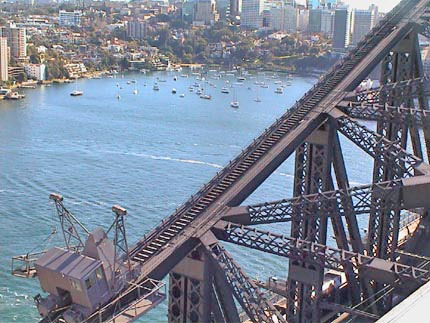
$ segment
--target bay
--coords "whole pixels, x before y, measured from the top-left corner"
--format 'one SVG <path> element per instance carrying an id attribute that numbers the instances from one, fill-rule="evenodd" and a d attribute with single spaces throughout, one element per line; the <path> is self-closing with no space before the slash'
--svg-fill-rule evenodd
<path id="1" fill-rule="evenodd" d="M 127 230 L 130 244 L 136 241 L 196 191 L 306 92 L 317 81 L 311 78 L 294 77 L 291 86 L 285 86 L 283 94 L 274 94 L 277 85 L 271 75 L 255 74 L 239 84 L 234 76 L 225 76 L 219 79 L 206 76 L 216 88 L 192 75 L 186 78 L 175 72 L 159 72 L 146 74 L 137 73 L 111 78 L 78 80 L 78 89 L 85 91 L 82 97 L 72 97 L 68 94 L 76 88 L 75 84 L 58 84 L 25 91 L 26 99 L 18 101 L 0 101 L 0 216 L 1 220 L 0 249 L 0 322 L 38 322 L 38 314 L 31 298 L 40 292 L 37 280 L 15 278 L 10 273 L 10 257 L 49 246 L 47 239 L 55 223 L 55 215 L 48 200 L 49 192 L 59 192 L 65 197 L 65 205 L 90 229 L 99 226 L 108 228 L 114 218 L 109 208 L 114 204 L 119 204 L 128 209 Z M 269 275 L 285 276 L 287 260 L 233 246 L 226 246 L 250 276 L 262 279 Z M 292 195 L 294 156 L 290 157 L 245 203 L 253 203 L 286 198 Z M 353 145 L 341 137 L 350 180 L 354 185 L 371 182 L 371 159 Z M 167 322 L 167 301 L 138 322 Z M 211 100 L 202 99 L 188 88 L 196 82 L 201 83 Z M 289 225 L 266 225 L 269 230 L 288 234 Z M 231 85 L 235 88 L 240 109 L 230 108 L 233 97 Z M 269 88 L 260 88 L 255 81 L 268 83 Z M 60 236 L 56 235 L 50 245 L 60 243 Z M 230 94 L 221 93 L 221 87 L 229 87 Z M 152 88 L 157 79 L 160 90 L 155 92 Z M 279 79 L 285 84 L 286 76 L 279 75 Z M 254 102 L 257 92 L 262 102 Z M 136 79 L 136 85 L 126 83 Z M 358 219 L 364 228 L 366 221 Z M 139 91 L 133 95 L 134 86 Z M 176 94 L 171 93 L 172 88 L 177 90 Z"/>

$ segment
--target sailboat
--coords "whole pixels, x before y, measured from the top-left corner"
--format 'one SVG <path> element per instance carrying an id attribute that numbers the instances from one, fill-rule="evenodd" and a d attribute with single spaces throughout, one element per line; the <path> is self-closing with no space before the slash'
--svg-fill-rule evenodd
<path id="1" fill-rule="evenodd" d="M 81 96 L 83 95 L 83 91 L 79 91 L 77 87 L 77 79 L 75 82 L 75 90 L 70 93 L 71 96 Z"/>
<path id="2" fill-rule="evenodd" d="M 236 91 L 234 87 L 233 92 L 233 101 L 230 102 L 230 106 L 233 108 L 239 108 L 239 101 L 237 101 Z"/>
<path id="3" fill-rule="evenodd" d="M 257 96 L 256 97 L 254 100 L 256 102 L 261 102 L 261 100 L 258 95 L 258 87 L 256 87 Z"/>

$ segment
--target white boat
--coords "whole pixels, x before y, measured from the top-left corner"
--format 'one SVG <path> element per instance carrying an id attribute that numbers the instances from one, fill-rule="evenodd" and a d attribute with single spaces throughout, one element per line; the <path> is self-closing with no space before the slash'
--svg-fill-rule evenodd
<path id="1" fill-rule="evenodd" d="M 176 94 L 177 92 L 178 91 L 174 88 L 172 88 L 172 92 L 171 90 L 172 94 Z"/>
<path id="2" fill-rule="evenodd" d="M 133 90 L 133 95 L 137 95 L 138 94 L 138 90 L 136 89 Z"/>
<path id="3" fill-rule="evenodd" d="M 131 81 L 127 81 L 126 83 L 127 85 L 131 84 Z"/>
<path id="4" fill-rule="evenodd" d="M 270 87 L 266 84 L 262 84 L 261 87 L 262 88 L 268 88 Z"/>
<path id="5" fill-rule="evenodd" d="M 118 100 L 121 98 L 119 94 L 117 94 L 116 97 L 117 101 Z"/>
<path id="6" fill-rule="evenodd" d="M 223 87 L 221 91 L 221 93 L 229 94 L 229 92 L 228 88 Z"/>
<path id="7" fill-rule="evenodd" d="M 76 81 L 75 83 L 75 90 L 70 93 L 71 96 L 81 96 L 83 95 L 83 91 L 78 90 L 77 83 Z"/>
<path id="8" fill-rule="evenodd" d="M 211 98 L 211 96 L 206 94 L 207 95 L 203 94 L 199 96 L 201 97 L 199 98 L 210 100 Z"/>
<path id="9" fill-rule="evenodd" d="M 159 89 L 158 85 L 156 84 L 153 85 L 153 90 L 156 91 L 160 90 Z"/>
<path id="10" fill-rule="evenodd" d="M 230 106 L 233 108 L 239 108 L 239 101 L 237 99 L 236 92 L 237 91 L 233 90 L 233 101 L 230 102 Z"/>
<path id="11" fill-rule="evenodd" d="M 256 102 L 261 102 L 261 100 L 258 96 L 253 100 Z"/>
<path id="12" fill-rule="evenodd" d="M 277 89 L 276 87 L 275 93 L 280 94 L 284 93 L 283 92 L 283 88 L 282 87 L 278 87 Z"/>
<path id="13" fill-rule="evenodd" d="M 282 81 L 280 80 L 276 80 L 278 81 L 274 81 L 274 84 L 282 84 Z"/>
<path id="14" fill-rule="evenodd" d="M 190 92 L 193 92 L 194 90 L 195 89 L 191 86 L 188 87 L 190 88 L 188 88 Z"/>
<path id="15" fill-rule="evenodd" d="M 185 97 L 185 94 L 181 93 L 183 94 L 180 94 L 180 97 L 183 98 Z"/>
<path id="16" fill-rule="evenodd" d="M 80 91 L 77 90 L 73 91 L 69 94 L 72 96 L 81 96 L 83 95 L 83 91 Z"/>
<path id="17" fill-rule="evenodd" d="M 186 78 L 188 78 L 188 74 L 181 74 L 181 77 Z"/>
<path id="18" fill-rule="evenodd" d="M 196 92 L 197 95 L 201 95 L 203 93 L 202 90 L 198 89 Z"/>
<path id="19" fill-rule="evenodd" d="M 173 78 L 174 81 L 177 81 L 177 77 L 175 75 Z"/>
<path id="20" fill-rule="evenodd" d="M 238 77 L 237 80 L 238 82 L 242 82 L 246 80 L 246 78 L 242 76 L 240 77 Z"/>

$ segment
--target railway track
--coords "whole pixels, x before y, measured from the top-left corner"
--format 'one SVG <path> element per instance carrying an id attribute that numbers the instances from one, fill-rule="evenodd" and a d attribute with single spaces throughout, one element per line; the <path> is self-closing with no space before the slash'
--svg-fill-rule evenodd
<path id="1" fill-rule="evenodd" d="M 316 106 L 329 94 L 333 92 L 337 86 L 380 41 L 390 34 L 402 18 L 404 10 L 410 11 L 419 1 L 415 0 L 404 0 L 389 14 L 358 44 L 356 48 L 337 64 L 290 109 L 261 135 L 257 138 L 236 158 L 232 161 L 209 182 L 171 215 L 165 219 L 147 235 L 133 246 L 130 251 L 132 259 L 143 264 L 156 255 L 197 218 L 222 195 L 261 158 L 288 133 L 295 129 Z"/>

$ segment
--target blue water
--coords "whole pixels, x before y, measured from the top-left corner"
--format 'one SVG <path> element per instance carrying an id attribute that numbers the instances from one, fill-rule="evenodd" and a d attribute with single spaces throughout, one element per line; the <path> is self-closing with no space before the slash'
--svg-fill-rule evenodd
<path id="1" fill-rule="evenodd" d="M 20 101 L 0 101 L 0 322 L 38 322 L 38 314 L 31 298 L 39 292 L 37 280 L 15 278 L 10 275 L 10 256 L 45 248 L 47 244 L 39 244 L 50 235 L 55 217 L 47 196 L 53 191 L 64 194 L 66 206 L 90 229 L 98 225 L 108 228 L 113 218 L 110 208 L 114 203 L 128 208 L 127 226 L 129 241 L 134 242 L 197 190 L 298 99 L 315 83 L 315 79 L 295 77 L 291 87 L 286 87 L 283 95 L 275 94 L 273 80 L 258 76 L 270 85 L 269 89 L 258 88 L 261 103 L 254 102 L 256 91 L 255 79 L 246 80 L 243 85 L 235 85 L 240 106 L 236 111 L 229 107 L 233 94 L 220 94 L 227 78 L 232 84 L 236 81 L 230 76 L 218 80 L 210 79 L 218 88 L 203 84 L 213 100 L 204 100 L 187 90 L 195 81 L 194 76 L 173 81 L 173 74 L 161 73 L 154 74 L 130 74 L 123 78 L 109 78 L 78 81 L 78 87 L 84 91 L 83 97 L 70 97 L 69 93 L 76 88 L 74 84 L 55 85 L 26 91 L 27 98 Z M 228 249 L 251 276 L 262 278 L 268 275 L 285 276 L 287 260 L 229 245 Z M 294 159 L 292 155 L 247 201 L 251 203 L 279 199 L 291 196 Z M 342 139 L 343 147 L 351 182 L 355 184 L 371 182 L 371 160 L 356 147 Z M 166 302 L 148 314 L 140 322 L 166 322 L 167 307 Z M 269 225 L 271 231 L 288 233 L 288 225 Z M 154 92 L 151 87 L 157 77 L 167 79 L 167 83 L 159 83 L 160 91 Z M 132 95 L 134 85 L 125 84 L 128 79 L 137 79 L 138 95 Z M 177 89 L 177 95 L 170 94 L 173 87 Z M 121 96 L 120 101 L 115 98 L 118 92 Z M 180 92 L 186 94 L 184 98 L 179 97 Z M 122 91 L 115 85 L 121 83 Z M 52 243 L 60 240 L 57 235 Z"/>

